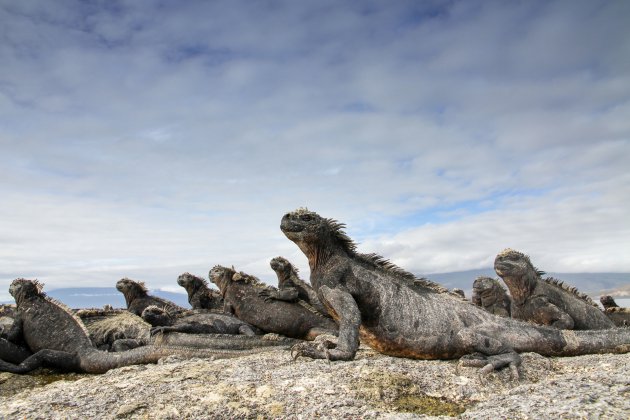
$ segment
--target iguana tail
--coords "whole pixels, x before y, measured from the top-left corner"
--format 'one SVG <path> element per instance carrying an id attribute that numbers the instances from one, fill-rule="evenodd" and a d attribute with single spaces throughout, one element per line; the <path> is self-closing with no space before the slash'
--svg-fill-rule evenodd
<path id="1" fill-rule="evenodd" d="M 560 333 L 565 344 L 559 356 L 573 356 L 586 354 L 609 353 L 626 353 L 630 352 L 630 328 L 613 328 L 604 330 L 561 330 Z"/>
<path id="2" fill-rule="evenodd" d="M 238 357 L 272 350 L 279 347 L 289 347 L 298 340 L 294 340 L 281 338 L 277 340 L 236 335 L 217 334 L 197 335 L 200 337 L 192 337 L 186 334 L 173 333 L 165 335 L 163 340 L 154 344 L 140 347 L 127 351 L 110 353 L 93 350 L 82 352 L 79 356 L 79 364 L 82 371 L 89 373 L 103 373 L 111 369 L 130 365 L 155 363 L 161 358 L 169 356 L 177 356 L 185 358 L 211 358 L 216 359 Z"/>

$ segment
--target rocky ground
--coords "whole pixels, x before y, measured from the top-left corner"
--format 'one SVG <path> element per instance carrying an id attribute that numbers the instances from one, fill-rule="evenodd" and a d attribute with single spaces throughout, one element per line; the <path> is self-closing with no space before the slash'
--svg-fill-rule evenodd
<path id="1" fill-rule="evenodd" d="M 280 350 L 235 359 L 215 360 L 163 360 L 159 365 L 133 366 L 114 370 L 102 375 L 52 375 L 48 372 L 22 376 L 0 373 L 0 418 L 148 418 L 152 419 L 211 418 L 434 418 L 448 416 L 470 419 L 525 418 L 587 418 L 630 419 L 630 355 L 594 355 L 564 358 L 546 358 L 533 353 L 525 353 L 520 380 L 512 380 L 508 369 L 480 379 L 475 368 L 462 367 L 455 361 L 421 361 L 388 357 L 363 348 L 353 362 L 332 362 L 304 359 L 292 360 L 288 351 Z"/>

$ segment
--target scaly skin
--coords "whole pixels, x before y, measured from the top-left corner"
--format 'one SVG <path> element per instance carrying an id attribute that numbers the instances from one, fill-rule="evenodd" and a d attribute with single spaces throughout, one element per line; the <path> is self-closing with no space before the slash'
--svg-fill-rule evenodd
<path id="1" fill-rule="evenodd" d="M 192 309 L 205 309 L 219 312 L 223 310 L 224 304 L 221 295 L 218 291 L 209 288 L 206 280 L 200 277 L 187 273 L 178 276 L 177 283 L 187 291 L 189 304 L 191 305 Z"/>
<path id="2" fill-rule="evenodd" d="M 226 306 L 225 312 L 233 314 L 240 319 L 266 332 L 279 334 L 289 337 L 300 339 L 312 340 L 320 334 L 337 334 L 337 327 L 332 320 L 323 316 L 312 308 L 307 308 L 297 303 L 292 303 L 279 300 L 272 300 L 266 303 L 264 298 L 259 296 L 259 292 L 266 287 L 254 277 L 243 273 L 238 273 L 233 269 L 216 265 L 210 272 L 210 279 L 220 288 Z"/>
<path id="3" fill-rule="evenodd" d="M 507 285 L 512 297 L 511 314 L 513 318 L 562 329 L 573 329 L 582 330 L 615 328 L 614 323 L 587 297 L 576 290 L 551 279 L 544 279 L 525 254 L 511 249 L 506 249 L 497 255 L 494 266 L 497 273 Z"/>
<path id="4" fill-rule="evenodd" d="M 514 373 L 521 360 L 517 353 L 532 351 L 545 355 L 564 356 L 592 353 L 630 351 L 630 332 L 623 329 L 585 332 L 562 331 L 495 316 L 448 293 L 440 286 L 422 279 L 417 279 L 378 256 L 359 254 L 354 243 L 341 231 L 342 225 L 303 208 L 283 216 L 280 227 L 283 233 L 301 249 L 308 259 L 311 272 L 310 280 L 321 301 L 340 325 L 339 338 L 336 347 L 305 343 L 297 347 L 298 354 L 314 358 L 327 358 L 331 360 L 350 360 L 355 356 L 360 340 L 382 353 L 394 356 L 422 359 L 450 359 L 469 355 L 468 365 L 483 366 L 482 373 L 509 365 Z"/>
<path id="5" fill-rule="evenodd" d="M 218 348 L 195 348 L 191 346 L 181 347 L 182 341 L 176 338 L 171 342 L 168 338 L 162 343 L 145 346 L 119 353 L 110 353 L 97 350 L 93 345 L 82 322 L 65 307 L 45 296 L 41 291 L 41 287 L 35 280 L 15 279 L 9 289 L 17 304 L 17 315 L 14 323 L 7 336 L 11 342 L 17 337 L 22 337 L 28 348 L 33 354 L 16 365 L 7 360 L 0 360 L 0 371 L 15 373 L 26 373 L 45 365 L 67 371 L 94 373 L 103 373 L 110 369 L 135 364 L 155 363 L 162 357 L 173 355 L 188 357 L 233 357 L 254 352 L 263 351 L 263 347 L 237 351 Z M 208 347 L 212 346 L 213 342 L 211 338 L 205 341 Z"/>
<path id="6" fill-rule="evenodd" d="M 152 325 L 151 334 L 176 332 L 192 334 L 229 334 L 236 335 L 241 334 L 251 336 L 257 335 L 253 327 L 232 315 L 215 313 L 205 310 L 193 310 L 180 313 L 174 316 L 172 316 L 162 309 L 155 306 L 149 306 L 143 311 L 142 318 L 147 322 Z"/>
<path id="7" fill-rule="evenodd" d="M 320 301 L 312 287 L 304 281 L 298 277 L 298 271 L 289 261 L 282 257 L 277 257 L 270 260 L 270 265 L 276 274 L 278 279 L 278 290 L 267 288 L 260 291 L 259 295 L 267 300 L 281 300 L 289 302 L 293 302 L 300 300 L 309 304 L 325 316 L 329 317 L 328 313 Z"/>
<path id="8" fill-rule="evenodd" d="M 169 313 L 174 314 L 187 310 L 172 302 L 161 298 L 149 295 L 144 283 L 135 281 L 127 278 L 123 278 L 117 282 L 116 287 L 124 296 L 126 301 L 128 311 L 136 315 L 141 316 L 146 307 L 153 305 L 165 308 Z"/>
<path id="9" fill-rule="evenodd" d="M 478 277 L 473 284 L 472 303 L 480 307 L 493 314 L 504 317 L 510 317 L 510 310 L 511 300 L 504 288 L 501 285 L 498 280 L 488 277 Z"/>

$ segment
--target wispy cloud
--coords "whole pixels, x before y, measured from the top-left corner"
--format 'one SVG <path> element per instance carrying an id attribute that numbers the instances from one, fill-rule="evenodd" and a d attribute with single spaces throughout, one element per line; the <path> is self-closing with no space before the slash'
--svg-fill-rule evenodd
<path id="1" fill-rule="evenodd" d="M 274 282 L 267 260 L 280 254 L 295 259 L 307 274 L 304 257 L 278 230 L 279 217 L 287 211 L 303 205 L 345 223 L 364 251 L 377 251 L 415 272 L 447 271 L 486 266 L 502 247 L 511 246 L 533 254 L 548 271 L 629 271 L 628 172 L 630 157 L 630 52 L 629 7 L 625 2 L 547 1 L 519 3 L 486 1 L 387 2 L 189 2 L 173 4 L 127 1 L 98 4 L 67 0 L 60 2 L 0 2 L 0 88 L 0 280 L 36 275 L 53 287 L 75 284 L 110 285 L 123 276 L 136 276 L 157 288 L 171 285 L 181 270 L 204 275 L 213 263 L 232 264 Z"/>

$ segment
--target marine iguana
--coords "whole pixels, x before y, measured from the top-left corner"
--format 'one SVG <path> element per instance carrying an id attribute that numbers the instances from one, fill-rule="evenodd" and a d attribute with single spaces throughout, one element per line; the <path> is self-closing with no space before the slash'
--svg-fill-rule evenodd
<path id="1" fill-rule="evenodd" d="M 143 312 L 142 319 L 151 325 L 151 336 L 159 332 L 164 333 L 176 332 L 192 334 L 239 334 L 251 336 L 257 335 L 252 326 L 232 315 L 213 313 L 207 310 L 194 310 L 183 312 L 173 316 L 163 309 L 153 305 L 146 308 Z"/>
<path id="2" fill-rule="evenodd" d="M 630 332 L 622 329 L 576 332 L 532 325 L 524 322 L 495 316 L 449 293 L 442 286 L 425 279 L 419 279 L 376 254 L 362 254 L 357 252 L 355 243 L 342 231 L 344 225 L 305 209 L 299 209 L 283 216 L 280 227 L 283 233 L 301 249 L 308 259 L 311 272 L 310 282 L 329 312 L 340 323 L 339 338 L 336 346 L 307 343 L 298 344 L 295 349 L 297 355 L 334 360 L 353 360 L 359 344 L 359 334 L 363 342 L 379 352 L 394 356 L 422 359 L 450 359 L 470 355 L 464 364 L 482 367 L 482 374 L 509 365 L 516 376 L 520 359 L 519 352 L 536 352 L 543 355 L 566 356 L 590 353 L 619 352 L 630 352 Z"/>
<path id="3" fill-rule="evenodd" d="M 222 296 L 218 291 L 210 289 L 206 280 L 200 277 L 188 273 L 184 273 L 179 276 L 177 280 L 178 285 L 182 287 L 187 291 L 189 304 L 191 305 L 192 309 L 206 309 L 216 311 L 222 311 L 224 306 Z"/>
<path id="4" fill-rule="evenodd" d="M 619 307 L 612 296 L 605 295 L 600 297 L 600 301 L 604 309 L 604 313 L 616 326 L 621 327 L 626 327 L 630 326 L 630 308 Z"/>
<path id="5" fill-rule="evenodd" d="M 215 348 L 196 348 L 192 345 L 201 342 L 200 338 L 192 335 L 193 339 L 190 345 L 184 344 L 188 338 L 185 333 L 180 340 L 177 336 L 165 335 L 161 342 L 118 353 L 110 353 L 97 350 L 90 340 L 87 330 L 78 317 L 62 304 L 49 298 L 42 292 L 40 284 L 36 280 L 15 279 L 8 290 L 17 302 L 17 314 L 14 324 L 6 336 L 12 342 L 21 336 L 33 354 L 16 365 L 7 360 L 0 360 L 0 371 L 15 373 L 26 373 L 44 365 L 64 370 L 91 373 L 103 373 L 110 369 L 135 364 L 155 363 L 162 357 L 174 355 L 186 357 L 233 357 L 266 350 L 260 346 L 251 346 L 246 350 L 232 350 L 234 343 L 245 340 L 226 340 L 220 337 L 215 340 L 211 336 L 206 342 L 206 347 L 216 344 Z M 228 349 L 224 348 L 227 341 Z M 250 339 L 256 337 L 244 337 Z"/>
<path id="6" fill-rule="evenodd" d="M 292 303 L 279 300 L 273 300 L 266 302 L 259 294 L 260 290 L 267 287 L 256 278 L 242 272 L 238 273 L 233 269 L 220 266 L 216 266 L 211 269 L 209 274 L 211 281 L 217 285 L 223 296 L 225 304 L 225 312 L 233 314 L 240 319 L 266 332 L 279 334 L 289 337 L 300 339 L 312 340 L 320 334 L 337 334 L 337 326 L 332 320 L 321 315 L 312 307 L 308 308 L 297 303 Z"/>
<path id="7" fill-rule="evenodd" d="M 140 317 L 124 309 L 82 309 L 75 312 L 86 327 L 92 342 L 97 349 L 107 351 L 118 350 L 112 347 L 117 340 L 128 339 L 138 340 L 139 343 L 147 344 L 150 334 L 151 325 Z"/>
<path id="8" fill-rule="evenodd" d="M 311 305 L 321 313 L 327 317 L 329 316 L 326 310 L 319 300 L 313 288 L 303 280 L 299 278 L 298 271 L 288 260 L 282 257 L 275 257 L 270 262 L 271 267 L 275 272 L 278 279 L 278 290 L 270 288 L 264 288 L 258 294 L 267 301 L 275 299 L 291 302 L 301 300 Z"/>
<path id="9" fill-rule="evenodd" d="M 512 297 L 511 314 L 513 318 L 550 326 L 561 329 L 575 329 L 579 330 L 596 329 L 609 329 L 615 326 L 589 297 L 566 285 L 561 281 L 551 278 L 542 278 L 543 272 L 535 268 L 531 262 L 529 257 L 522 253 L 508 248 L 499 253 L 495 259 L 494 267 L 496 272 L 506 284 Z"/>
<path id="10" fill-rule="evenodd" d="M 511 300 L 503 286 L 499 282 L 498 280 L 490 277 L 481 276 L 476 278 L 473 284 L 472 303 L 480 307 L 493 314 L 505 317 L 510 317 L 510 310 Z"/>
<path id="11" fill-rule="evenodd" d="M 143 282 L 138 282 L 127 278 L 123 278 L 116 283 L 116 289 L 124 295 L 128 311 L 136 315 L 141 316 L 144 309 L 151 305 L 159 306 L 165 308 L 169 313 L 174 314 L 178 312 L 185 311 L 186 309 L 179 306 L 172 302 L 165 299 L 149 295 L 146 287 Z"/>

